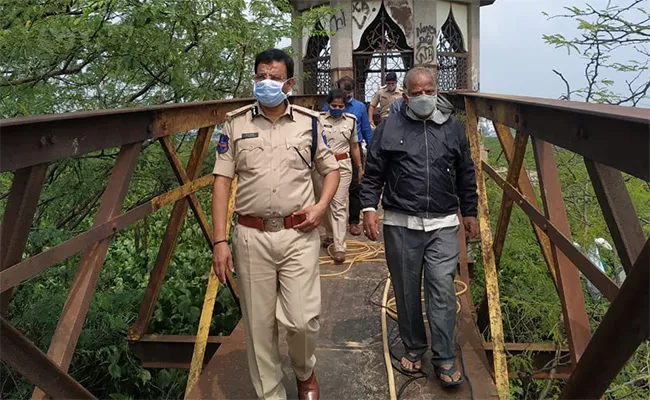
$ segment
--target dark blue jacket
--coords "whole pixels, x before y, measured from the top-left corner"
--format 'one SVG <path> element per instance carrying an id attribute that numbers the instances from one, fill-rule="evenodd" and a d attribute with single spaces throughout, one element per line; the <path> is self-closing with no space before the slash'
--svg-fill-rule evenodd
<path id="1" fill-rule="evenodd" d="M 470 156 L 469 149 L 464 127 L 460 121 L 452 115 L 440 125 L 431 120 L 424 121 L 411 119 L 406 113 L 406 106 L 402 106 L 399 112 L 392 114 L 375 129 L 373 141 L 368 151 L 365 171 L 360 196 L 362 208 L 377 207 L 383 190 L 382 205 L 384 209 L 427 218 L 440 217 L 456 213 L 459 207 L 463 217 L 477 215 L 477 197 L 474 165 Z"/>

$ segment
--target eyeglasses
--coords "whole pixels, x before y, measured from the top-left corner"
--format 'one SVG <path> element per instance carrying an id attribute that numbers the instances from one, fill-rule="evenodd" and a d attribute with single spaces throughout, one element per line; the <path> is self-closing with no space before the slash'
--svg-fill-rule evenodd
<path id="1" fill-rule="evenodd" d="M 265 74 L 259 73 L 261 74 L 255 74 L 253 79 L 257 82 L 267 79 L 268 79 L 279 82 L 283 82 L 288 79 L 281 76 L 275 75 Z"/>

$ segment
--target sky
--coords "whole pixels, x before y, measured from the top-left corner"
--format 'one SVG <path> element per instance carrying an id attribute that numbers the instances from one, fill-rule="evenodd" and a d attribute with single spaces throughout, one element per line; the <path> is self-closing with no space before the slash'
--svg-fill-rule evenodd
<path id="1" fill-rule="evenodd" d="M 569 56 L 565 48 L 557 49 L 543 41 L 543 35 L 559 33 L 570 39 L 577 36 L 577 22 L 572 19 L 558 18 L 550 19 L 541 12 L 546 11 L 549 15 L 565 14 L 564 6 L 574 6 L 583 7 L 587 0 L 496 0 L 495 4 L 481 8 L 480 51 L 480 91 L 488 93 L 513 94 L 538 97 L 557 98 L 566 92 L 565 85 L 559 77 L 552 72 L 554 68 L 565 75 L 573 90 L 585 86 L 584 70 L 586 62 L 573 52 Z M 636 51 L 620 51 L 612 55 L 613 60 L 624 62 L 635 56 Z M 623 92 L 625 76 L 613 73 L 610 78 L 616 82 L 615 87 Z M 589 0 L 589 4 L 598 9 L 607 5 L 607 0 Z M 625 5 L 629 1 L 613 0 L 620 1 Z"/>

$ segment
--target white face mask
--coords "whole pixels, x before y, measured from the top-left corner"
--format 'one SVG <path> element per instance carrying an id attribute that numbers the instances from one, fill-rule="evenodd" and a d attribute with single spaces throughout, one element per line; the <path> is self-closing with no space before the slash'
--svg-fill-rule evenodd
<path id="1" fill-rule="evenodd" d="M 408 96 L 408 106 L 415 115 L 423 119 L 427 118 L 435 111 L 437 100 L 437 95 L 429 95 L 424 94 L 414 97 Z"/>

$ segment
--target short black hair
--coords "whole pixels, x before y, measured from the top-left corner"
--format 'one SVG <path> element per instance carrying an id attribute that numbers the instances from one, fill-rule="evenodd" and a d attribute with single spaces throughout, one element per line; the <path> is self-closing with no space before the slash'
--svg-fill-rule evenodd
<path id="1" fill-rule="evenodd" d="M 397 81 L 397 76 L 395 72 L 388 72 L 386 76 L 386 81 Z"/>
<path id="2" fill-rule="evenodd" d="M 345 107 L 346 106 L 348 105 L 348 101 L 346 93 L 342 89 L 338 88 L 335 88 L 330 91 L 327 97 L 326 101 L 329 105 L 334 99 L 342 99 L 344 103 Z"/>
<path id="3" fill-rule="evenodd" d="M 254 68 L 256 74 L 259 63 L 269 63 L 275 61 L 284 61 L 287 71 L 287 79 L 294 77 L 294 63 L 292 58 L 284 51 L 276 48 L 272 48 L 263 51 L 257 55 L 255 59 L 255 63 Z"/>
<path id="4" fill-rule="evenodd" d="M 354 90 L 355 86 L 355 83 L 353 79 L 347 76 L 344 76 L 337 81 L 337 87 L 346 91 L 350 91 Z"/>

